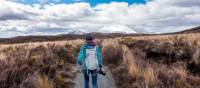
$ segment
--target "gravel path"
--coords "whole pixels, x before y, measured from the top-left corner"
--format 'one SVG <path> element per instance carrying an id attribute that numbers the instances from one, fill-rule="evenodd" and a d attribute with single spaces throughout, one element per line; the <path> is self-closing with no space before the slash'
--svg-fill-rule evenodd
<path id="1" fill-rule="evenodd" d="M 112 75 L 108 69 L 106 72 L 106 76 L 103 76 L 99 74 L 98 77 L 98 84 L 99 88 L 117 88 L 115 84 L 115 82 L 112 76 Z M 82 75 L 82 73 L 78 73 L 75 79 L 74 80 L 75 84 L 75 88 L 83 88 L 84 86 L 83 82 L 84 83 L 83 73 Z M 91 79 L 90 77 L 90 88 L 92 88 Z"/>

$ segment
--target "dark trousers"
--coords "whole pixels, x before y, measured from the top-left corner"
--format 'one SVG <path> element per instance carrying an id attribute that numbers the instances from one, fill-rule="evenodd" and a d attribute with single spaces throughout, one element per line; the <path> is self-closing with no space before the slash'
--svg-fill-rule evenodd
<path id="1" fill-rule="evenodd" d="M 84 88 L 89 88 L 89 76 L 91 73 L 92 80 L 92 84 L 93 88 L 98 88 L 97 80 L 98 76 L 98 74 L 97 70 L 83 70 L 84 78 Z"/>

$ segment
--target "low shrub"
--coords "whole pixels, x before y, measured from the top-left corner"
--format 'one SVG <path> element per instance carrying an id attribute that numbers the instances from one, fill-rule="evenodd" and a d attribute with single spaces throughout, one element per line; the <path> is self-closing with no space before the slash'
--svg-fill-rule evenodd
<path id="1" fill-rule="evenodd" d="M 123 55 L 121 46 L 114 47 L 112 46 L 106 46 L 102 48 L 102 56 L 104 64 L 109 65 L 119 65 L 121 63 Z"/>

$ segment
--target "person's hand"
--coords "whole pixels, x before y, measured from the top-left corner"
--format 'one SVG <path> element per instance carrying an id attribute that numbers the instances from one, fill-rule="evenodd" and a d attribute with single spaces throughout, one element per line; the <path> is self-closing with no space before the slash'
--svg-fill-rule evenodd
<path id="1" fill-rule="evenodd" d="M 102 69 L 102 65 L 99 65 L 99 68 Z"/>
<path id="2" fill-rule="evenodd" d="M 101 67 L 99 73 L 100 74 L 104 76 L 106 75 L 106 71 L 105 73 L 104 71 Z"/>
<path id="3" fill-rule="evenodd" d="M 82 65 L 82 63 L 77 63 L 80 65 Z"/>

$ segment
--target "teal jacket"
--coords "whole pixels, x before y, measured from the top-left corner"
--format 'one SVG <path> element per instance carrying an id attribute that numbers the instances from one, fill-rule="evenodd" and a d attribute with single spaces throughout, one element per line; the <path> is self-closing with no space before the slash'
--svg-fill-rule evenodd
<path id="1" fill-rule="evenodd" d="M 81 68 L 87 70 L 87 67 L 85 63 L 86 55 L 86 49 L 90 49 L 96 47 L 97 47 L 96 51 L 97 49 L 96 53 L 97 51 L 96 55 L 97 53 L 98 62 L 100 69 L 102 66 L 102 62 L 101 51 L 98 45 L 95 44 L 94 46 L 94 44 L 86 43 L 85 44 L 81 46 L 80 51 L 78 55 L 78 58 L 77 63 L 83 67 Z"/>

